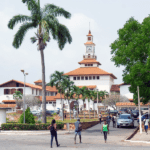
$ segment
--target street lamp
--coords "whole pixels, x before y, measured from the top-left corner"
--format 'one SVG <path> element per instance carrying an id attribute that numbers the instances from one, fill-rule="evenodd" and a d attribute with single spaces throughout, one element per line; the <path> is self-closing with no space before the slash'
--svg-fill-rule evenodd
<path id="1" fill-rule="evenodd" d="M 25 79 L 26 75 L 28 75 L 28 73 L 25 73 L 25 70 L 21 70 L 22 74 L 23 72 L 24 78 L 24 86 L 23 99 L 24 99 L 23 102 L 23 106 L 24 118 L 24 124 L 25 122 L 25 81 L 26 77 Z"/>

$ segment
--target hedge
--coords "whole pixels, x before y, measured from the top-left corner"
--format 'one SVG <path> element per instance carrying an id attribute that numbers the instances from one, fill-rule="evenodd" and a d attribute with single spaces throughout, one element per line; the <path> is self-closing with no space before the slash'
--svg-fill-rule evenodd
<path id="1" fill-rule="evenodd" d="M 43 124 L 44 123 L 36 124 L 27 124 L 13 123 L 5 123 L 1 125 L 1 129 L 4 130 L 48 130 L 48 126 L 50 126 L 50 124 L 49 123 Z M 57 124 L 57 129 L 63 129 L 64 125 L 64 123 L 60 122 L 55 123 Z"/>

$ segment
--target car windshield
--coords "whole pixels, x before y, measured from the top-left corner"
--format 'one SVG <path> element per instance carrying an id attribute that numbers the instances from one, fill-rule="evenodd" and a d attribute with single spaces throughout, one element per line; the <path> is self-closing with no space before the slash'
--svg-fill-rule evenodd
<path id="1" fill-rule="evenodd" d="M 130 119 L 132 118 L 128 115 L 120 115 L 119 119 Z"/>

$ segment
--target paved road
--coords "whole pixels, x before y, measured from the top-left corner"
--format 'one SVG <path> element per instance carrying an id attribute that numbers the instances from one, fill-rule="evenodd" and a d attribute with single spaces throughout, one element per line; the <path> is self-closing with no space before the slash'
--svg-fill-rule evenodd
<path id="1" fill-rule="evenodd" d="M 112 128 L 112 123 L 110 126 L 110 135 L 108 135 L 108 140 L 106 144 L 104 143 L 103 134 L 100 133 L 101 125 L 99 124 L 89 129 L 82 132 L 82 144 L 79 144 L 77 138 L 77 144 L 74 144 L 73 137 L 74 139 L 74 134 L 60 135 L 58 135 L 58 140 L 61 145 L 61 147 L 57 148 L 54 141 L 53 149 L 68 149 L 69 150 L 77 148 L 79 149 L 90 150 L 104 149 L 113 150 L 126 150 L 130 149 L 134 150 L 149 149 L 149 145 L 133 144 L 125 142 L 124 141 L 125 137 L 126 137 L 131 134 L 134 129 L 130 128 Z M 50 149 L 50 136 L 48 135 L 0 135 L 0 150 L 46 150 Z"/>

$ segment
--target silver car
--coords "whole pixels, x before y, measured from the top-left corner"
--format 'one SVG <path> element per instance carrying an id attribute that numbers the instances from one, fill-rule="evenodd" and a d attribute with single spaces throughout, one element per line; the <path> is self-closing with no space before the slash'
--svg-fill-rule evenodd
<path id="1" fill-rule="evenodd" d="M 134 127 L 134 120 L 130 114 L 120 114 L 120 115 L 117 121 L 117 128 L 124 126 L 128 126 L 126 127 L 130 126 L 128 127 Z"/>

